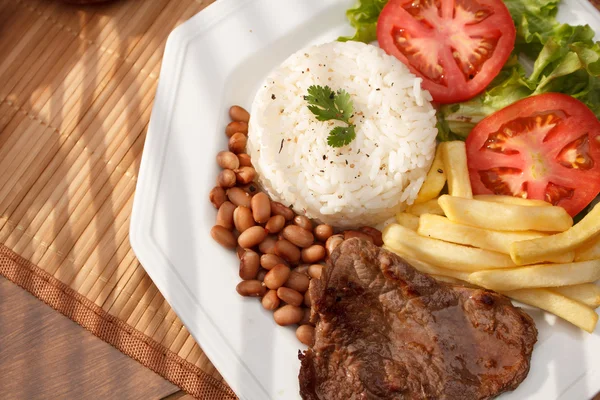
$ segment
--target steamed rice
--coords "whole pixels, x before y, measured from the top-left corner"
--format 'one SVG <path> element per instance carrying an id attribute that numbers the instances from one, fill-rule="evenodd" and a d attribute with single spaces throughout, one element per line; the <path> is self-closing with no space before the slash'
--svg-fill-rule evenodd
<path id="1" fill-rule="evenodd" d="M 423 182 L 434 155 L 436 133 L 436 120 L 429 93 L 420 88 L 421 79 L 416 77 L 400 62 L 377 47 L 356 42 L 334 42 L 298 51 L 270 74 L 256 96 L 252 108 L 247 148 L 259 177 L 259 182 L 274 200 L 293 207 L 294 211 L 336 227 L 345 228 L 367 225 L 373 226 L 388 219 L 414 201 Z M 310 85 L 330 86 L 333 90 L 344 89 L 350 94 L 354 107 L 353 122 L 356 126 L 356 138 L 349 145 L 339 148 L 331 148 L 326 141 L 332 127 L 345 125 L 337 121 L 319 122 L 309 110 L 304 98 Z"/>

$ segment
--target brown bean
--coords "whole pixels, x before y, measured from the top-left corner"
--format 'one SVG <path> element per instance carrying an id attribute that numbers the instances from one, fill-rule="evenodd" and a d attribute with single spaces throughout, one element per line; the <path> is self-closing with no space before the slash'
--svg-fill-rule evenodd
<path id="1" fill-rule="evenodd" d="M 267 234 L 266 230 L 261 226 L 253 226 L 242 232 L 238 238 L 238 244 L 245 248 L 251 248 L 257 245 L 261 242 L 266 238 Z"/>
<path id="2" fill-rule="evenodd" d="M 297 328 L 296 332 L 296 336 L 299 341 L 304 344 L 308 346 L 313 346 L 315 341 L 315 328 L 309 325 L 302 325 Z"/>
<path id="3" fill-rule="evenodd" d="M 287 280 L 284 285 L 284 286 L 295 290 L 301 293 L 305 293 L 309 287 L 310 281 L 309 277 L 303 274 L 295 272 L 296 271 L 291 271 Z"/>
<path id="4" fill-rule="evenodd" d="M 316 279 L 320 279 L 320 278 L 322 274 L 323 266 L 318 264 L 314 264 L 308 267 L 308 274 L 309 274 L 311 278 Z"/>
<path id="5" fill-rule="evenodd" d="M 271 206 L 272 214 L 277 215 L 281 215 L 287 220 L 285 221 L 289 221 L 293 219 L 295 215 L 294 213 L 290 208 L 285 206 L 281 203 L 272 201 Z"/>
<path id="6" fill-rule="evenodd" d="M 263 296 L 267 290 L 260 280 L 246 280 L 241 282 L 236 286 L 236 290 L 241 296 L 245 296 L 258 297 Z"/>
<path id="7" fill-rule="evenodd" d="M 250 155 L 249 155 L 245 153 L 241 153 L 237 155 L 239 162 L 239 166 L 242 167 L 246 166 L 253 167 Z"/>
<path id="8" fill-rule="evenodd" d="M 211 235 L 213 239 L 224 247 L 230 249 L 235 249 L 236 245 L 236 241 L 233 233 L 229 230 L 219 225 L 215 225 L 211 230 Z"/>
<path id="9" fill-rule="evenodd" d="M 270 289 L 277 289 L 282 286 L 288 279 L 291 273 L 290 269 L 287 265 L 279 264 L 274 267 L 265 275 L 264 282 L 266 286 Z"/>
<path id="10" fill-rule="evenodd" d="M 246 250 L 247 249 L 242 248 L 241 246 L 237 245 L 236 248 L 236 253 L 239 260 L 241 260 L 242 257 Z M 236 240 L 237 242 L 237 239 Z"/>
<path id="11" fill-rule="evenodd" d="M 283 259 L 292 263 L 296 263 L 300 260 L 301 254 L 300 249 L 290 242 L 284 239 L 277 241 L 275 245 L 275 254 L 283 258 Z"/>
<path id="12" fill-rule="evenodd" d="M 275 266 L 279 264 L 286 264 L 286 262 L 280 257 L 274 254 L 263 254 L 260 258 L 260 263 L 262 267 L 268 270 L 270 270 Z"/>
<path id="13" fill-rule="evenodd" d="M 304 315 L 300 322 L 298 322 L 298 325 L 309 325 L 314 326 L 314 325 L 311 321 L 311 312 L 310 308 L 304 308 Z"/>
<path id="14" fill-rule="evenodd" d="M 225 201 L 218 210 L 216 218 L 216 224 L 225 228 L 229 230 L 232 230 L 234 226 L 233 221 L 233 216 L 236 206 L 229 201 Z"/>
<path id="15" fill-rule="evenodd" d="M 277 290 L 277 296 L 283 301 L 288 304 L 298 306 L 302 305 L 304 298 L 302 294 L 292 289 L 284 287 L 279 287 Z"/>
<path id="16" fill-rule="evenodd" d="M 365 233 L 355 230 L 348 230 L 343 232 L 344 237 L 344 241 L 345 240 L 352 238 L 358 238 L 369 241 L 372 243 L 374 242 L 373 237 Z"/>
<path id="17" fill-rule="evenodd" d="M 311 246 L 314 242 L 314 237 L 312 233 L 308 230 L 302 228 L 296 225 L 289 225 L 284 228 L 282 232 L 284 238 L 299 247 L 304 248 Z"/>
<path id="18" fill-rule="evenodd" d="M 315 244 L 301 250 L 301 254 L 303 262 L 308 263 L 314 263 L 319 261 L 325 258 L 326 254 L 326 250 L 324 246 Z"/>
<path id="19" fill-rule="evenodd" d="M 294 268 L 294 271 L 298 273 L 304 274 L 308 276 L 308 270 L 309 266 L 308 264 L 304 264 L 302 265 L 297 266 L 299 267 Z"/>
<path id="20" fill-rule="evenodd" d="M 283 326 L 293 325 L 297 323 L 302 320 L 304 313 L 303 309 L 299 307 L 287 304 L 282 307 L 278 309 L 274 312 L 274 319 L 277 324 Z"/>
<path id="21" fill-rule="evenodd" d="M 271 215 L 271 207 L 270 200 L 267 194 L 263 192 L 260 192 L 253 196 L 251 202 L 252 211 L 254 219 L 259 224 L 266 223 L 269 219 Z"/>
<path id="22" fill-rule="evenodd" d="M 244 185 L 240 185 L 239 187 L 251 196 L 253 196 L 259 192 L 259 189 L 256 183 L 251 182 L 251 183 L 246 184 Z"/>
<path id="23" fill-rule="evenodd" d="M 239 121 L 235 121 L 228 124 L 225 130 L 225 132 L 228 137 L 232 137 L 234 134 L 239 133 L 246 135 L 248 132 L 248 124 L 245 122 Z"/>
<path id="24" fill-rule="evenodd" d="M 243 206 L 249 208 L 251 207 L 251 200 L 252 196 L 239 187 L 233 187 L 227 190 L 227 195 L 229 199 L 234 205 L 239 206 Z"/>
<path id="25" fill-rule="evenodd" d="M 296 215 L 294 218 L 294 224 L 306 230 L 311 231 L 312 231 L 313 227 L 312 223 L 308 217 L 300 215 Z"/>
<path id="26" fill-rule="evenodd" d="M 333 228 L 329 225 L 325 224 L 321 224 L 321 225 L 316 226 L 314 230 L 314 234 L 317 239 L 318 240 L 324 242 L 330 237 L 333 235 Z"/>
<path id="27" fill-rule="evenodd" d="M 234 133 L 230 138 L 229 140 L 228 147 L 230 151 L 236 154 L 244 153 L 246 149 L 247 140 L 247 136 L 245 134 L 241 133 L 237 132 L 239 133 Z"/>
<path id="28" fill-rule="evenodd" d="M 310 294 L 310 290 L 307 290 L 304 295 L 304 305 L 310 308 L 312 304 Z"/>
<path id="29" fill-rule="evenodd" d="M 246 280 L 251 280 L 256 279 L 256 277 L 260 268 L 260 258 L 258 254 L 252 250 L 246 249 L 240 261 L 239 275 L 241 279 Z"/>
<path id="30" fill-rule="evenodd" d="M 268 235 L 259 245 L 259 249 L 261 253 L 268 254 L 274 254 L 275 252 L 275 243 L 277 242 L 277 238 L 272 235 Z"/>
<path id="31" fill-rule="evenodd" d="M 264 281 L 264 277 L 265 277 L 268 271 L 262 268 L 261 268 L 258 273 L 256 279 L 262 282 Z"/>
<path id="32" fill-rule="evenodd" d="M 241 107 L 236 105 L 234 105 L 230 107 L 229 111 L 229 115 L 233 122 L 234 121 L 240 122 L 244 122 L 248 123 L 250 118 L 250 115 L 248 111 Z"/>
<path id="33" fill-rule="evenodd" d="M 249 167 L 245 166 L 247 167 L 241 167 L 237 169 L 233 172 L 235 172 L 237 182 L 244 185 L 253 182 L 256 177 L 256 172 L 254 168 L 253 167 Z"/>
<path id="34" fill-rule="evenodd" d="M 360 230 L 360 231 L 368 235 L 373 239 L 373 243 L 377 246 L 381 246 L 383 245 L 382 232 L 377 229 L 368 226 L 364 226 L 358 229 Z"/>
<path id="35" fill-rule="evenodd" d="M 285 221 L 286 222 L 284 217 L 280 215 L 275 215 L 270 217 L 265 226 L 265 227 L 269 232 L 270 233 L 277 233 L 281 231 L 285 225 Z"/>
<path id="36" fill-rule="evenodd" d="M 254 219 L 252 217 L 252 213 L 250 209 L 243 206 L 239 206 L 235 208 L 233 215 L 233 219 L 235 227 L 240 233 L 242 233 L 249 228 L 255 225 Z"/>
<path id="37" fill-rule="evenodd" d="M 280 299 L 277 295 L 277 291 L 275 290 L 269 290 L 263 297 L 261 301 L 263 307 L 267 310 L 271 310 L 271 311 L 275 310 L 279 307 L 280 303 Z"/>
<path id="38" fill-rule="evenodd" d="M 223 188 L 229 188 L 233 187 L 236 183 L 236 177 L 235 172 L 229 169 L 223 169 L 219 174 L 216 181 L 217 185 Z"/>
<path id="39" fill-rule="evenodd" d="M 225 192 L 225 191 L 222 187 L 218 186 L 216 186 L 210 191 L 209 195 L 209 199 L 215 208 L 219 209 L 221 206 L 227 199 Z"/>
<path id="40" fill-rule="evenodd" d="M 330 256 L 333 252 L 344 240 L 344 236 L 340 234 L 339 234 L 331 236 L 327 240 L 325 246 L 327 251 L 327 255 Z"/>
<path id="41" fill-rule="evenodd" d="M 234 170 L 239 168 L 239 160 L 236 154 L 228 151 L 220 151 L 217 155 L 216 159 L 218 164 L 221 168 L 226 169 Z"/>

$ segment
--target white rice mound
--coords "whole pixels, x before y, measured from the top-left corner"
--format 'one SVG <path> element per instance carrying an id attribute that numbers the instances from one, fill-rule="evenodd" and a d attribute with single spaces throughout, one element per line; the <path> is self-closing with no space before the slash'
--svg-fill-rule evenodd
<path id="1" fill-rule="evenodd" d="M 339 228 L 351 228 L 365 225 L 374 226 L 385 221 L 414 201 L 429 169 L 435 151 L 437 131 L 435 113 L 429 92 L 420 89 L 421 79 L 412 74 L 402 63 L 376 46 L 355 42 L 333 42 L 304 49 L 294 54 L 270 74 L 258 92 L 252 105 L 247 148 L 259 177 L 259 182 L 273 199 L 293 208 L 295 212 Z M 342 88 L 350 94 L 354 108 L 353 122 L 356 126 L 356 138 L 349 145 L 339 148 L 329 147 L 327 138 L 333 126 L 346 126 L 340 121 L 319 122 L 310 111 L 304 98 L 310 85 L 327 85 L 335 91 Z"/>

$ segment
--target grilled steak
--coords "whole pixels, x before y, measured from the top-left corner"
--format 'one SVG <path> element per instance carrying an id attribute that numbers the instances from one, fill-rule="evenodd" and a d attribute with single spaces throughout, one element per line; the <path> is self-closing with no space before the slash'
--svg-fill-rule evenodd
<path id="1" fill-rule="evenodd" d="M 312 318 L 316 323 L 316 340 L 314 346 L 301 355 L 300 392 L 304 399 L 488 399 L 517 387 L 528 374 L 531 354 L 537 338 L 537 332 L 533 320 L 520 309 L 513 306 L 508 298 L 490 291 L 442 283 L 416 270 L 400 257 L 362 239 L 347 239 L 334 251 L 321 279 L 311 282 Z"/>

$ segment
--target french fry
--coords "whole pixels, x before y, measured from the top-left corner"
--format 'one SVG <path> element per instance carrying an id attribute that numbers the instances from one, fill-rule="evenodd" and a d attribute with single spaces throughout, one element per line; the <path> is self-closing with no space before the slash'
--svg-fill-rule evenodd
<path id="1" fill-rule="evenodd" d="M 542 264 L 531 266 L 498 270 L 486 270 L 474 272 L 469 275 L 468 281 L 474 284 L 490 289 L 500 291 L 506 291 L 530 288 L 548 288 L 580 284 L 594 282 L 600 278 L 600 260 L 595 260 L 576 263 L 556 264 Z"/>
<path id="2" fill-rule="evenodd" d="M 476 195 L 472 197 L 477 200 L 509 204 L 528 206 L 551 206 L 552 204 L 542 200 L 532 199 L 527 199 L 519 197 L 499 195 Z"/>
<path id="3" fill-rule="evenodd" d="M 442 146 L 438 146 L 436 152 L 435 156 L 429 171 L 415 201 L 415 204 L 425 202 L 438 197 L 446 182 L 446 173 L 442 155 Z"/>
<path id="4" fill-rule="evenodd" d="M 503 292 L 501 293 L 507 296 L 522 303 L 530 305 L 544 310 L 556 315 L 590 333 L 594 331 L 599 317 L 593 309 L 577 301 L 571 299 L 547 289 L 522 289 L 513 291 Z"/>
<path id="5" fill-rule="evenodd" d="M 420 218 L 417 232 L 421 235 L 449 242 L 466 245 L 488 250 L 509 254 L 510 250 L 510 246 L 514 241 L 525 240 L 541 237 L 547 235 L 541 232 L 529 231 L 511 232 L 497 231 L 459 224 L 439 215 L 423 214 Z M 568 262 L 573 261 L 573 254 L 570 254 L 570 258 L 565 261 L 554 261 L 557 262 Z M 567 259 L 564 256 L 562 260 Z"/>
<path id="6" fill-rule="evenodd" d="M 401 212 L 403 213 L 397 213 L 395 217 L 396 221 L 401 225 L 405 227 L 414 231 L 418 230 L 419 222 L 419 217 L 412 214 Z"/>
<path id="7" fill-rule="evenodd" d="M 591 283 L 585 283 L 583 284 L 554 288 L 550 289 L 555 292 L 571 299 L 577 301 L 595 309 L 600 306 L 600 288 L 597 284 Z"/>
<path id="8" fill-rule="evenodd" d="M 530 230 L 556 232 L 563 232 L 572 226 L 572 219 L 562 207 L 550 206 L 526 206 L 510 204 L 505 204 L 443 195 L 438 200 L 439 205 L 450 220 L 459 223 L 487 229 L 507 231 L 525 231 Z M 539 240 L 546 238 L 534 239 Z"/>
<path id="9" fill-rule="evenodd" d="M 600 236 L 585 244 L 576 250 L 575 255 L 575 261 L 585 261 L 595 259 L 600 259 Z"/>
<path id="10" fill-rule="evenodd" d="M 433 199 L 422 203 L 412 205 L 407 208 L 406 212 L 416 216 L 419 216 L 423 214 L 427 214 L 444 215 L 443 211 L 439 205 L 437 199 Z"/>
<path id="11" fill-rule="evenodd" d="M 472 191 L 467 163 L 465 143 L 461 141 L 453 141 L 451 142 L 445 142 L 440 144 L 444 166 L 447 175 L 448 191 L 450 195 L 467 198 L 472 198 Z"/>
<path id="12" fill-rule="evenodd" d="M 566 231 L 550 236 L 512 243 L 510 253 L 513 260 L 517 265 L 522 265 L 535 263 L 543 261 L 554 254 L 558 254 L 575 250 L 578 247 L 600 234 L 600 202 L 578 223 Z M 545 207 L 546 210 L 552 207 Z"/>
<path id="13" fill-rule="evenodd" d="M 482 270 L 504 268 L 514 268 L 515 266 L 509 256 L 499 253 L 455 244 L 421 236 L 409 229 L 397 224 L 391 224 L 383 230 L 383 240 L 386 246 L 398 253 L 413 260 L 421 260 L 434 266 L 466 272 L 470 272 Z"/>
<path id="14" fill-rule="evenodd" d="M 423 261 L 412 258 L 401 252 L 384 245 L 383 247 L 388 250 L 397 254 L 404 259 L 410 264 L 417 270 L 423 273 L 430 275 L 434 275 L 443 276 L 462 281 L 466 282 L 469 275 L 469 273 L 465 272 L 447 269 L 442 267 L 438 267 L 430 264 Z"/>

